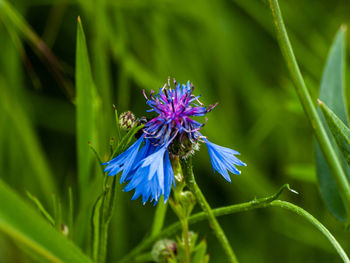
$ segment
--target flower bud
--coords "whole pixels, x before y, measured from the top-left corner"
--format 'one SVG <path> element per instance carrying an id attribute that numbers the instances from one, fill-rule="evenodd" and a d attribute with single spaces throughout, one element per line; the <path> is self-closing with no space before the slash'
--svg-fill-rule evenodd
<path id="1" fill-rule="evenodd" d="M 194 195 L 191 191 L 185 191 L 181 193 L 181 202 L 185 204 L 192 205 L 192 206 L 196 203 L 196 199 Z"/>
<path id="2" fill-rule="evenodd" d="M 175 241 L 167 239 L 163 239 L 158 241 L 153 245 L 152 252 L 151 251 L 152 257 L 155 262 L 164 263 L 168 262 L 168 259 L 172 257 L 173 256 L 171 255 L 176 256 L 177 252 L 177 245 Z"/>
<path id="3" fill-rule="evenodd" d="M 123 113 L 122 113 L 119 118 L 119 124 L 121 128 L 127 130 L 131 129 L 134 125 L 136 121 L 134 114 L 130 111 L 128 111 Z"/>
<path id="4" fill-rule="evenodd" d="M 180 195 L 180 201 L 184 210 L 188 216 L 190 215 L 196 203 L 196 199 L 193 193 L 189 191 L 182 191 Z"/>

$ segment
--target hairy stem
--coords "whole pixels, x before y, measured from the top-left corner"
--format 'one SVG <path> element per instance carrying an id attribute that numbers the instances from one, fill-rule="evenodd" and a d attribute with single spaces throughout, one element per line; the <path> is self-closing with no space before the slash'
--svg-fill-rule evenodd
<path id="1" fill-rule="evenodd" d="M 185 257 L 185 261 L 186 263 L 190 263 L 191 259 L 190 254 L 189 234 L 188 219 L 187 217 L 181 220 L 182 229 L 182 232 L 184 243 Z"/>
<path id="2" fill-rule="evenodd" d="M 186 263 L 190 263 L 191 259 L 191 249 L 190 245 L 188 219 L 190 215 L 193 208 L 189 203 L 183 201 L 181 197 L 183 193 L 184 187 L 185 185 L 183 180 L 177 184 L 178 186 L 173 192 L 173 196 L 174 200 L 170 198 L 169 202 L 170 206 L 179 219 L 181 225 L 182 231 L 182 235 L 184 247 L 184 255 Z M 172 155 L 171 161 L 174 172 L 177 174 L 178 178 L 183 178 L 183 170 L 181 169 L 181 165 L 178 157 Z"/>
<path id="3" fill-rule="evenodd" d="M 229 261 L 233 263 L 237 263 L 238 261 L 232 248 L 224 232 L 216 218 L 211 208 L 197 184 L 195 180 L 192 168 L 192 159 L 191 157 L 182 162 L 182 166 L 185 180 L 188 187 L 192 191 L 196 198 L 199 204 L 206 215 L 209 222 L 209 224 L 224 250 L 228 257 Z"/>
<path id="4" fill-rule="evenodd" d="M 337 155 L 334 150 L 329 139 L 314 105 L 299 68 L 284 24 L 281 12 L 279 7 L 278 0 L 269 0 L 270 5 L 277 34 L 279 44 L 295 87 L 305 112 L 311 124 L 323 154 L 333 175 L 341 194 L 348 216 L 350 211 L 350 186 Z"/>

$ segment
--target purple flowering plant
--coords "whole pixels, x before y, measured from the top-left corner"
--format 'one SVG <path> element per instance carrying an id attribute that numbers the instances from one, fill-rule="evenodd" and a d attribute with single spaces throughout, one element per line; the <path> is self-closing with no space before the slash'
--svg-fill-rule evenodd
<path id="1" fill-rule="evenodd" d="M 156 95 L 154 91 L 148 96 L 143 92 L 147 105 L 151 107 L 147 112 L 154 112 L 157 116 L 146 122 L 142 130 L 141 137 L 125 151 L 110 161 L 105 163 L 105 171 L 110 176 L 114 176 L 121 172 L 120 183 L 127 183 L 123 191 L 135 190 L 132 200 L 142 196 L 143 204 L 150 200 L 156 204 L 163 194 L 165 203 L 170 195 L 172 184 L 175 188 L 175 178 L 171 160 L 177 157 L 184 159 L 189 158 L 199 147 L 199 143 L 205 143 L 208 149 L 209 154 L 213 170 L 221 174 L 227 181 L 231 182 L 229 171 L 233 174 L 241 174 L 236 166 L 245 166 L 246 164 L 241 161 L 236 157 L 239 153 L 232 149 L 217 145 L 209 141 L 200 131 L 205 123 L 200 123 L 192 118 L 197 117 L 204 116 L 215 108 L 217 104 L 206 107 L 200 101 L 198 96 L 193 95 L 194 88 L 193 84 L 188 81 L 186 85 L 178 83 L 175 78 L 172 85 L 169 77 L 167 84 L 166 82 Z"/>
<path id="2" fill-rule="evenodd" d="M 159 68 L 142 71 L 144 59 L 142 55 L 139 65 L 138 57 L 144 49 L 134 49 L 134 45 L 124 47 L 124 34 L 127 41 L 130 30 L 123 34 L 118 25 L 116 32 L 101 31 L 103 45 L 93 45 L 95 55 L 113 53 L 115 61 L 111 64 L 105 57 L 91 68 L 88 48 L 80 17 L 77 26 L 75 77 L 75 91 L 71 90 L 70 65 L 62 65 L 45 42 L 53 37 L 40 38 L 10 2 L 3 0 L 0 6 L 3 15 L 4 33 L 4 53 L 9 53 L 4 61 L 22 58 L 27 60 L 20 41 L 23 37 L 46 61 L 76 108 L 76 150 L 77 156 L 76 177 L 70 177 L 72 165 L 60 167 L 66 147 L 56 153 L 56 149 L 51 149 L 47 160 L 59 157 L 53 168 L 60 168 L 52 174 L 49 161 L 45 164 L 47 146 L 42 149 L 33 128 L 56 128 L 61 132 L 62 117 L 67 113 L 51 115 L 51 109 L 40 122 L 29 123 L 35 116 L 27 115 L 28 102 L 22 109 L 22 94 L 38 102 L 33 113 L 51 101 L 61 109 L 71 110 L 63 101 L 50 98 L 33 90 L 19 92 L 18 88 L 11 88 L 11 84 L 24 84 L 12 79 L 18 74 L 8 74 L 13 70 L 23 71 L 18 63 L 13 64 L 0 78 L 0 107 L 3 111 L 3 168 L 4 180 L 0 179 L 0 243 L 0 262 L 22 261 L 93 263 L 116 262 L 120 263 L 141 262 L 184 263 L 197 263 L 218 262 L 238 263 L 238 259 L 225 233 L 218 222 L 217 217 L 258 209 L 273 207 L 287 210 L 304 219 L 324 236 L 342 261 L 350 263 L 349 257 L 329 230 L 304 209 L 288 201 L 278 200 L 285 188 L 296 194 L 287 183 L 272 195 L 237 204 L 230 204 L 212 209 L 195 179 L 191 160 L 202 144 L 206 145 L 213 170 L 221 175 L 226 181 L 231 182 L 231 174 L 240 174 L 239 167 L 247 165 L 237 158 L 238 151 L 212 143 L 202 129 L 207 121 L 206 115 L 216 108 L 217 104 L 205 106 L 194 93 L 194 87 L 189 81 L 184 84 L 169 80 L 157 92 L 143 93 L 148 106 L 147 117 L 136 118 L 130 110 L 119 115 L 115 106 L 116 128 L 112 121 L 110 107 L 113 98 L 112 81 L 118 80 L 118 101 L 126 106 L 124 90 L 129 79 L 138 82 L 146 76 L 144 83 L 153 78 Z M 304 81 L 286 31 L 277 0 L 269 0 L 278 40 L 299 97 L 317 140 L 315 151 L 317 172 L 320 191 L 329 210 L 347 229 L 350 225 L 350 133 L 345 81 L 346 49 L 346 26 L 341 26 L 331 47 L 322 78 L 319 94 L 318 108 Z M 216 247 L 211 248 L 209 256 L 205 237 L 197 243 L 202 234 L 191 231 L 190 225 L 206 219 L 226 255 L 226 259 L 214 252 Z M 124 206 L 131 201 L 121 198 L 122 183 L 125 191 L 133 191 L 132 199 L 141 199 L 143 204 L 152 203 L 157 207 L 140 207 L 127 211 Z M 179 21 L 167 12 L 164 17 L 151 13 L 151 24 L 140 29 L 151 29 L 153 24 L 158 28 L 151 36 L 157 36 L 155 48 L 166 27 L 158 26 L 159 18 L 171 17 L 172 21 Z M 262 259 L 261 254 L 269 255 L 263 251 L 256 252 L 249 241 L 240 256 L 253 262 Z M 146 210 L 154 210 L 153 223 L 138 244 L 132 247 L 135 235 L 139 237 L 148 221 L 147 213 L 137 214 Z M 245 177 L 255 181 L 254 185 L 245 184 L 245 188 L 260 189 L 269 185 L 245 171 Z M 39 196 L 26 192 L 32 206 L 18 194 L 25 185 L 35 191 L 40 190 Z M 315 262 L 334 262 L 334 255 L 327 249 L 326 254 L 318 254 Z M 103 10 L 110 12 L 107 6 L 100 5 L 100 12 L 88 12 L 83 16 L 93 15 L 92 20 L 104 15 Z M 26 67 L 34 85 L 41 85 L 31 67 Z M 112 78 L 107 70 L 109 64 L 119 69 L 116 78 Z M 242 233 L 226 232 L 239 243 L 239 237 L 246 234 Z M 119 20 L 114 24 L 124 24 L 123 12 L 117 8 Z M 282 255 L 277 242 L 271 242 L 271 249 Z M 167 226 L 168 217 L 175 214 L 178 220 Z M 110 138 L 110 152 L 106 152 L 107 139 L 112 133 L 114 137 Z M 103 30 L 98 26 L 110 23 L 97 23 L 92 32 Z M 23 254 L 11 253 L 12 248 L 25 250 Z M 258 232 L 250 228 L 251 241 Z M 230 231 L 243 226 L 231 223 Z M 53 116 L 61 118 L 51 127 Z M 22 151 L 26 156 L 22 167 L 18 166 L 22 160 Z M 191 214 L 197 203 L 201 211 Z M 56 178 L 52 177 L 65 169 L 65 174 Z M 63 131 L 70 132 L 71 121 Z M 120 42 L 114 38 L 113 33 L 121 37 Z M 66 194 L 64 186 L 72 183 Z M 262 120 L 270 117 L 263 111 Z M 137 43 L 142 43 L 143 38 L 136 37 Z M 12 238 L 9 244 L 3 234 Z M 15 181 L 15 190 L 8 186 Z M 181 38 L 187 42 L 187 37 L 181 33 Z M 134 226 L 140 222 L 144 225 L 140 228 Z M 48 22 L 59 22 L 60 17 Z M 27 178 L 15 177 L 22 173 Z M 172 209 L 173 214 L 167 214 L 168 208 Z M 112 221 L 114 225 L 111 232 L 109 226 Z M 257 242 L 270 243 L 259 238 Z M 325 214 L 321 221 L 326 220 L 329 216 Z M 256 134 L 260 132 L 260 122 Z M 51 199 L 51 207 L 46 208 Z M 94 75 L 99 76 L 95 83 Z M 166 55 L 167 48 L 161 54 Z M 91 158 L 94 153 L 96 161 Z M 179 43 L 175 40 L 176 49 Z M 17 48 L 20 54 L 14 53 Z"/>

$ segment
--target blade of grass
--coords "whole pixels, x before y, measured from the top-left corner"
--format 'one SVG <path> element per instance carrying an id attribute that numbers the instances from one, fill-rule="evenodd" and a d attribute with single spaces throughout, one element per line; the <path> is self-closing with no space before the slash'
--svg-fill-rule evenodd
<path id="1" fill-rule="evenodd" d="M 112 103 L 112 90 L 110 68 L 110 57 L 108 53 L 108 35 L 110 35 L 107 18 L 106 14 L 107 8 L 107 0 L 94 1 L 94 8 L 89 17 L 93 21 L 92 26 L 92 32 L 94 36 L 91 40 L 91 58 L 93 62 L 92 66 L 92 70 L 97 89 L 103 103 L 101 105 L 99 118 L 96 120 L 99 122 L 99 126 L 100 144 L 98 149 L 102 152 L 107 152 L 109 145 L 109 140 L 111 136 L 114 136 L 113 113 L 111 109 Z"/>
<path id="2" fill-rule="evenodd" d="M 76 95 L 77 141 L 78 171 L 78 177 L 80 196 L 83 200 L 85 196 L 87 187 L 91 178 L 92 166 L 92 157 L 90 153 L 89 145 L 88 143 L 93 139 L 94 133 L 94 99 L 95 87 L 92 76 L 85 36 L 80 18 L 78 16 L 77 29 L 76 56 Z"/>
<path id="3" fill-rule="evenodd" d="M 92 234 L 91 252 L 92 252 L 91 256 L 95 262 L 100 262 L 98 261 L 99 257 L 100 245 L 101 225 L 102 225 L 101 218 L 101 208 L 103 203 L 104 193 L 102 193 L 98 198 L 95 203 L 93 207 L 91 222 Z"/>
<path id="4" fill-rule="evenodd" d="M 11 22 L 7 20 L 9 19 L 2 19 L 2 21 L 5 26 L 6 27 L 12 41 L 17 50 L 17 51 L 21 58 L 24 65 L 25 66 L 34 86 L 37 90 L 41 88 L 41 84 L 40 80 L 31 63 L 26 53 L 24 46 L 15 30 L 14 31 Z"/>
<path id="5" fill-rule="evenodd" d="M 4 201 L 0 207 L 0 231 L 5 233 L 17 241 L 25 245 L 37 253 L 43 258 L 52 262 L 62 263 L 66 262 L 85 263 L 91 263 L 92 261 L 77 247 L 70 241 L 52 227 L 36 212 L 31 208 L 12 190 L 0 180 L 0 200 Z"/>
<path id="6" fill-rule="evenodd" d="M 162 196 L 157 205 L 153 221 L 151 233 L 151 236 L 154 236 L 160 233 L 163 227 L 164 222 L 166 214 L 167 208 L 167 203 L 164 204 L 164 201 L 163 196 Z"/>
<path id="7" fill-rule="evenodd" d="M 61 65 L 56 57 L 41 38 L 37 35 L 31 27 L 25 20 L 9 2 L 5 0 L 2 0 L 0 6 L 0 20 L 8 19 L 19 31 L 28 41 L 34 48 L 34 50 L 43 61 L 47 64 L 53 75 L 57 81 L 64 90 L 68 97 L 71 101 L 73 97 L 73 90 L 69 81 L 64 77 Z"/>
<path id="8" fill-rule="evenodd" d="M 120 141 L 121 137 L 120 128 L 119 121 L 119 117 L 117 108 L 114 104 L 113 107 L 115 115 L 115 119 L 116 131 L 116 136 L 115 143 L 118 145 Z"/>
<path id="9" fill-rule="evenodd" d="M 42 35 L 42 39 L 46 42 L 49 47 L 52 47 L 55 42 L 60 29 L 65 12 L 67 8 L 67 0 L 64 0 L 57 4 L 52 6 L 46 23 L 44 31 Z"/>

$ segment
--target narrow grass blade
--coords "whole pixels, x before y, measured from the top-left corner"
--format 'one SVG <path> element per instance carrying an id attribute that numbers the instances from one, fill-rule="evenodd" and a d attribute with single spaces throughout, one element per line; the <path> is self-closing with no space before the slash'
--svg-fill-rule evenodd
<path id="1" fill-rule="evenodd" d="M 1 0 L 0 5 L 0 20 L 9 20 L 4 23 L 10 22 L 14 26 L 12 27 L 22 35 L 33 47 L 33 49 L 48 67 L 52 74 L 60 85 L 64 90 L 69 98 L 71 100 L 73 96 L 73 92 L 71 84 L 68 80 L 63 74 L 63 70 L 57 58 L 51 50 L 41 38 L 37 34 L 26 21 L 21 15 L 9 2 L 5 0 Z"/>
<path id="2" fill-rule="evenodd" d="M 120 140 L 121 139 L 121 135 L 119 121 L 119 117 L 117 108 L 114 104 L 113 106 L 115 115 L 116 127 L 116 140 L 115 140 L 118 145 Z"/>
<path id="3" fill-rule="evenodd" d="M 154 217 L 152 227 L 151 236 L 154 236 L 160 233 L 163 227 L 164 222 L 166 214 L 167 208 L 167 204 L 169 203 L 164 203 L 164 199 L 163 196 L 162 196 L 157 205 L 157 206 Z"/>
<path id="4" fill-rule="evenodd" d="M 1 181 L 0 182 L 0 200 L 4 200 L 3 201 L 0 207 L 0 231 L 5 233 L 17 241 L 23 244 L 41 256 L 42 258 L 51 262 L 63 262 L 88 263 L 92 262 L 86 255 L 82 253 L 80 249 L 51 226 L 35 211 L 31 208 L 12 190 Z"/>
<path id="5" fill-rule="evenodd" d="M 78 18 L 77 29 L 76 58 L 76 106 L 77 128 L 77 144 L 78 166 L 78 178 L 80 195 L 83 199 L 91 176 L 92 160 L 88 143 L 93 139 L 94 122 L 93 109 L 93 96 L 95 88 L 91 72 L 85 36 L 80 18 Z"/>
<path id="6" fill-rule="evenodd" d="M 101 215 L 101 208 L 103 203 L 104 193 L 102 193 L 98 198 L 95 203 L 93 207 L 91 222 L 92 233 L 92 237 L 91 241 L 92 241 L 91 245 L 92 257 L 95 262 L 97 262 L 99 254 L 100 246 L 101 224 L 102 226 Z"/>
<path id="7" fill-rule="evenodd" d="M 323 74 L 319 93 L 319 97 L 339 118 L 343 122 L 347 124 L 347 120 L 345 98 L 345 50 L 346 28 L 341 26 L 336 36 L 330 50 Z M 344 201 L 341 196 L 341 191 L 332 175 L 331 171 L 318 144 L 316 144 L 316 163 L 317 175 L 322 195 L 325 202 L 328 208 L 335 217 L 342 222 L 346 221 L 347 216 Z M 349 180 L 350 171 L 349 168 L 343 165 L 344 170 L 347 175 L 347 180 Z M 332 144 L 334 149 L 337 149 L 336 144 L 332 139 Z M 327 126 L 326 122 L 323 118 L 322 121 L 325 127 Z M 336 151 L 338 157 L 342 157 L 338 150 Z M 329 137 L 331 138 L 331 131 L 327 131 Z M 319 115 L 322 116 L 322 113 L 318 110 Z"/>

